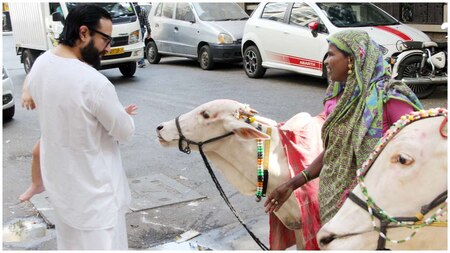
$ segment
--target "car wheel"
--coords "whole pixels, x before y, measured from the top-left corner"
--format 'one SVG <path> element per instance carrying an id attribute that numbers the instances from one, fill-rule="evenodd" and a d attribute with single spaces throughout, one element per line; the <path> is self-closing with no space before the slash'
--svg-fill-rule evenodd
<path id="1" fill-rule="evenodd" d="M 120 66 L 119 69 L 123 76 L 126 77 L 132 77 L 135 73 L 137 68 L 136 64 L 137 66 L 136 62 L 129 62 Z"/>
<path id="2" fill-rule="evenodd" d="M 263 77 L 267 69 L 262 66 L 262 59 L 259 51 L 257 47 L 255 46 L 250 46 L 245 49 L 244 53 L 243 62 L 245 72 L 249 78 L 258 78 Z"/>
<path id="3" fill-rule="evenodd" d="M 5 122 L 10 121 L 13 117 L 15 113 L 15 107 L 13 104 L 13 106 L 7 109 L 4 109 L 3 112 L 3 122 Z"/>
<path id="4" fill-rule="evenodd" d="M 146 50 L 146 56 L 149 63 L 153 64 L 157 64 L 160 62 L 161 56 L 158 52 L 158 50 L 154 41 L 151 41 L 147 43 Z"/>
<path id="5" fill-rule="evenodd" d="M 23 59 L 24 69 L 27 74 L 30 72 L 33 65 L 36 59 L 35 55 L 30 51 L 32 50 L 27 49 L 23 51 L 23 56 L 22 54 Z"/>
<path id="6" fill-rule="evenodd" d="M 201 68 L 205 70 L 209 70 L 213 69 L 214 65 L 213 57 L 212 55 L 211 48 L 207 45 L 205 45 L 201 47 L 199 55 L 199 61 Z"/>
<path id="7" fill-rule="evenodd" d="M 406 77 L 415 78 L 419 78 L 419 74 L 422 57 L 418 55 L 414 55 L 403 60 L 400 64 L 398 70 L 398 75 L 394 78 L 400 80 Z M 421 99 L 426 98 L 432 94 L 436 89 L 436 84 L 410 84 L 406 83 L 407 86 L 415 93 L 417 97 Z M 426 68 L 425 72 L 431 73 L 431 68 L 428 64 L 424 67 Z"/>

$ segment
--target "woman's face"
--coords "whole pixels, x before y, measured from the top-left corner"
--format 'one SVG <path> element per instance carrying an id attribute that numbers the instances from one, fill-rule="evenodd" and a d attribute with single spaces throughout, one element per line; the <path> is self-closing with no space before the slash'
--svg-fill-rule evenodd
<path id="1" fill-rule="evenodd" d="M 332 44 L 329 44 L 328 55 L 324 62 L 327 68 L 328 77 L 333 81 L 337 81 L 344 82 L 347 80 L 348 72 L 349 68 L 348 70 L 349 57 L 344 55 L 337 47 Z"/>

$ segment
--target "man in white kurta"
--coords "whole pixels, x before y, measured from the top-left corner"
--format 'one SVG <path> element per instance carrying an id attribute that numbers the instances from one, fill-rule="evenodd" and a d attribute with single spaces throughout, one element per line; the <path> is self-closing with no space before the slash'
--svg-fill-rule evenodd
<path id="1" fill-rule="evenodd" d="M 128 140 L 134 132 L 134 121 L 119 101 L 114 87 L 108 79 L 91 66 L 99 63 L 101 55 L 110 50 L 110 35 L 112 31 L 112 23 L 108 13 L 104 13 L 94 7 L 76 8 L 67 16 L 66 26 L 76 26 L 75 43 L 68 42 L 68 32 L 58 47 L 41 55 L 36 61 L 29 75 L 29 90 L 37 106 L 41 131 L 41 169 L 44 184 L 56 213 L 55 229 L 56 227 L 58 249 L 128 249 L 125 218 L 125 212 L 130 202 L 130 192 L 125 172 L 122 167 L 119 144 Z M 99 12 L 97 24 L 78 22 L 88 15 L 91 20 Z"/>

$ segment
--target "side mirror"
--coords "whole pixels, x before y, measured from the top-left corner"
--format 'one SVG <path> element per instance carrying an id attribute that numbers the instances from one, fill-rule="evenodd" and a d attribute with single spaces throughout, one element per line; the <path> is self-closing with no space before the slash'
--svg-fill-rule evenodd
<path id="1" fill-rule="evenodd" d="M 308 26 L 311 31 L 311 32 L 313 36 L 313 37 L 317 37 L 318 33 L 319 24 L 318 21 L 315 21 L 310 23 L 309 22 Z"/>
<path id="2" fill-rule="evenodd" d="M 52 20 L 55 21 L 59 21 L 63 23 L 64 23 L 64 19 L 65 20 L 63 15 L 59 12 L 55 12 L 53 13 L 52 14 Z"/>

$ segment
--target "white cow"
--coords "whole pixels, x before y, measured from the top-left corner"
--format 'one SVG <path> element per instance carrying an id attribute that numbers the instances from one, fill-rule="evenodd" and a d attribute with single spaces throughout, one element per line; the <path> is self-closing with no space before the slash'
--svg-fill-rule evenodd
<path id="1" fill-rule="evenodd" d="M 204 104 L 189 112 L 179 117 L 179 122 L 182 133 L 187 139 L 197 142 L 207 140 L 231 132 L 235 134 L 204 146 L 203 150 L 207 158 L 211 160 L 213 164 L 240 193 L 247 195 L 255 195 L 257 183 L 256 154 L 256 139 L 269 139 L 268 135 L 259 131 L 242 119 L 238 119 L 238 114 L 252 114 L 256 111 L 243 104 L 230 100 L 216 100 Z M 262 124 L 264 129 L 271 127 L 275 128 L 271 135 L 268 194 L 276 187 L 290 178 L 290 172 L 286 156 L 281 145 L 279 133 L 275 130 L 277 125 L 275 121 L 261 117 L 255 117 L 258 122 Z M 303 245 L 300 218 L 300 209 L 293 193 L 288 200 L 276 214 L 286 227 L 296 231 L 297 248 L 302 249 Z M 161 145 L 168 147 L 178 147 L 179 134 L 174 120 L 159 124 L 157 132 Z M 317 124 L 313 126 L 320 129 L 323 123 L 316 120 L 306 113 L 300 113 L 285 123 L 284 128 L 291 129 L 300 129 L 308 124 Z M 307 147 L 318 154 L 323 150 L 321 140 L 317 142 L 321 145 Z M 316 140 L 320 140 L 320 130 L 316 136 L 309 136 Z M 196 146 L 191 145 L 192 150 L 199 150 Z"/>
<path id="2" fill-rule="evenodd" d="M 387 144 L 373 164 L 364 179 L 368 194 L 380 208 L 387 212 L 392 217 L 413 217 L 420 212 L 422 206 L 427 205 L 440 194 L 447 190 L 447 144 L 446 131 L 439 128 L 444 121 L 443 115 L 419 120 L 408 125 L 400 131 Z M 353 249 L 366 250 L 373 250 L 377 248 L 379 233 L 374 230 L 367 208 L 363 209 L 348 198 L 342 207 L 330 221 L 322 227 L 317 236 L 321 249 L 345 250 Z M 411 240 L 398 244 L 387 241 L 385 248 L 399 250 L 421 249 L 426 250 L 442 250 L 447 249 L 447 230 L 446 223 L 436 224 L 445 226 L 433 226 L 422 228 Z M 387 237 L 397 241 L 408 237 L 412 231 L 407 228 L 387 228 Z M 359 184 L 352 190 L 361 200 L 365 200 Z M 438 206 L 425 215 L 425 220 L 439 210 Z M 379 226 L 379 220 L 375 218 L 377 226 Z M 442 218 L 446 221 L 446 215 Z"/>

